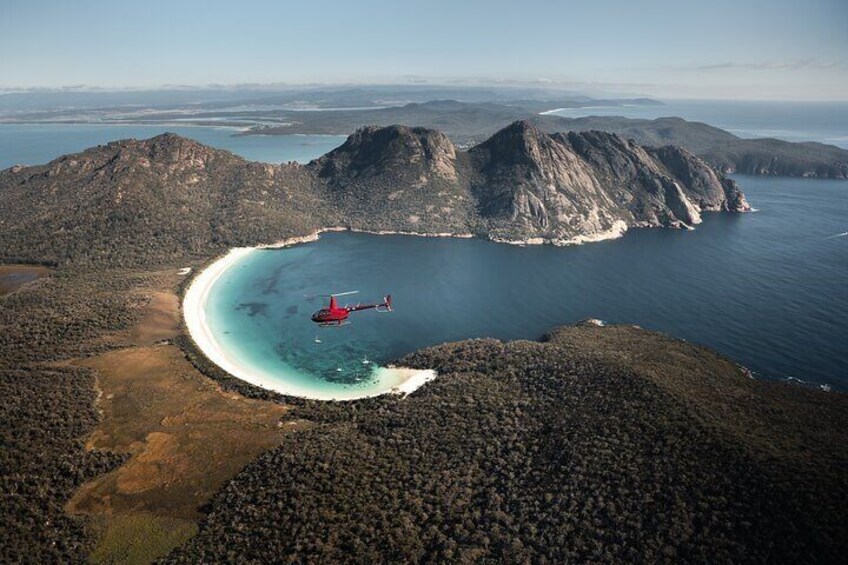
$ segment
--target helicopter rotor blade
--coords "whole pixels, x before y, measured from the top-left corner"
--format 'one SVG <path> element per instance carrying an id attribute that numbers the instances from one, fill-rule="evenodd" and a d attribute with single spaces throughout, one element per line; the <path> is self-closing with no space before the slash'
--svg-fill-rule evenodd
<path id="1" fill-rule="evenodd" d="M 304 295 L 304 299 L 325 298 L 336 297 L 354 294 L 359 293 L 358 289 L 353 291 L 350 291 L 338 293 L 324 294 L 320 294 Z"/>

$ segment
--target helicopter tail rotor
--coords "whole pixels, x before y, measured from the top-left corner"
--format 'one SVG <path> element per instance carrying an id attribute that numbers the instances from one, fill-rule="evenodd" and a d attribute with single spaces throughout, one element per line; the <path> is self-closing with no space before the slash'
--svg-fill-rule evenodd
<path id="1" fill-rule="evenodd" d="M 392 302 L 392 296 L 389 294 L 384 297 L 384 302 L 378 305 L 375 309 L 379 312 L 389 312 L 393 311 Z"/>

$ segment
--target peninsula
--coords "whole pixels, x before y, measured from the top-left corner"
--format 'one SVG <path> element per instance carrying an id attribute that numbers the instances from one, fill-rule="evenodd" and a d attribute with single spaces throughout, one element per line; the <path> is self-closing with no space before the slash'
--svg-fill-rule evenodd
<path id="1" fill-rule="evenodd" d="M 434 130 L 396 126 L 358 129 L 341 147 L 306 165 L 255 163 L 168 133 L 142 142 L 126 139 L 34 167 L 13 167 L 0 173 L 0 224 L 5 235 L 0 242 L 0 259 L 6 262 L 144 264 L 155 259 L 188 260 L 223 253 L 231 248 L 266 244 L 333 226 L 364 230 L 433 234 L 468 234 L 508 242 L 568 244 L 617 237 L 631 227 L 691 228 L 700 222 L 702 212 L 744 212 L 750 208 L 736 184 L 686 150 L 671 146 L 651 150 L 616 135 L 596 131 L 548 135 L 527 122 L 519 120 L 468 151 L 459 151 L 446 135 Z"/>

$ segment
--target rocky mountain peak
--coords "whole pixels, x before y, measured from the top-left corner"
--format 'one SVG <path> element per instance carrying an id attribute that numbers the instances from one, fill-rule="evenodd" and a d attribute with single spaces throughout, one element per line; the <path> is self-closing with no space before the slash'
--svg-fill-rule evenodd
<path id="1" fill-rule="evenodd" d="M 497 148 L 506 151 L 524 148 L 526 149 L 537 143 L 543 138 L 548 138 L 548 135 L 540 131 L 530 122 L 526 120 L 520 120 L 512 123 L 494 134 L 485 142 L 481 145 L 493 149 Z"/>
<path id="2" fill-rule="evenodd" d="M 64 174 L 93 175 L 115 179 L 122 176 L 138 173 L 150 174 L 170 179 L 176 176 L 187 177 L 188 182 L 197 182 L 199 175 L 204 175 L 209 167 L 224 163 L 230 164 L 243 163 L 244 160 L 226 151 L 212 148 L 172 133 L 165 133 L 146 140 L 128 139 L 111 142 L 105 145 L 94 147 L 79 153 L 64 156 L 34 170 L 42 169 L 41 173 L 51 177 Z"/>
<path id="3" fill-rule="evenodd" d="M 484 142 L 472 148 L 469 152 L 478 162 L 491 164 L 499 168 L 508 167 L 520 167 L 527 170 L 543 169 L 553 160 L 557 160 L 561 155 L 559 144 L 548 134 L 540 131 L 530 121 L 520 120 L 513 123 L 497 132 Z"/>
<path id="4" fill-rule="evenodd" d="M 184 165 L 204 166 L 218 157 L 239 159 L 229 152 L 209 147 L 191 139 L 185 138 L 173 133 L 164 133 L 146 140 L 137 140 L 133 139 L 117 142 L 121 152 L 133 157 L 140 157 L 156 163 L 180 163 Z"/>
<path id="5" fill-rule="evenodd" d="M 313 162 L 322 177 L 332 177 L 340 175 L 367 176 L 384 173 L 402 167 L 407 168 L 412 167 L 417 174 L 426 175 L 432 173 L 449 178 L 456 178 L 455 166 L 456 148 L 445 134 L 431 129 L 398 125 L 384 127 L 368 126 L 358 130 L 349 137 L 343 145 Z"/>

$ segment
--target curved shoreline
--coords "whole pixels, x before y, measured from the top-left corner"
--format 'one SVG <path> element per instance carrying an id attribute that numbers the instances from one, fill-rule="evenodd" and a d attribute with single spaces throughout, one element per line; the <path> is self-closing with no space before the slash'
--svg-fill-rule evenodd
<path id="1" fill-rule="evenodd" d="M 327 401 L 333 400 L 344 401 L 373 397 L 385 394 L 410 394 L 437 376 L 435 371 L 390 366 L 376 368 L 377 379 L 386 383 L 386 389 L 380 392 L 351 391 L 328 394 L 306 390 L 280 382 L 280 379 L 246 367 L 228 354 L 212 333 L 206 321 L 206 302 L 214 284 L 232 265 L 255 250 L 284 248 L 300 244 L 317 241 L 323 233 L 347 231 L 377 235 L 400 235 L 433 238 L 450 238 L 471 239 L 475 237 L 472 233 L 431 233 L 382 230 L 378 231 L 336 226 L 319 229 L 307 235 L 288 238 L 271 244 L 261 244 L 254 247 L 239 247 L 233 249 L 198 273 L 188 285 L 182 302 L 183 318 L 189 334 L 198 350 L 211 362 L 234 377 L 264 389 L 273 391 L 288 396 Z M 627 230 L 627 225 L 622 221 L 616 221 L 610 230 L 594 234 L 577 236 L 567 240 L 556 240 L 541 238 L 530 238 L 523 240 L 511 240 L 490 235 L 486 239 L 495 243 L 515 245 L 545 245 L 564 246 L 595 242 L 622 237 Z"/>
<path id="2" fill-rule="evenodd" d="M 190 283 L 185 292 L 182 303 L 183 318 L 190 337 L 199 351 L 211 362 L 234 377 L 264 389 L 273 391 L 287 396 L 326 401 L 347 401 L 379 396 L 385 394 L 410 394 L 437 376 L 435 371 L 388 366 L 375 368 L 375 378 L 386 387 L 380 392 L 355 390 L 324 393 L 304 389 L 245 366 L 228 354 L 215 337 L 206 321 L 206 304 L 212 288 L 218 279 L 239 261 L 257 249 L 281 248 L 318 239 L 320 232 L 306 236 L 291 238 L 272 245 L 234 248 L 199 272 Z"/>

